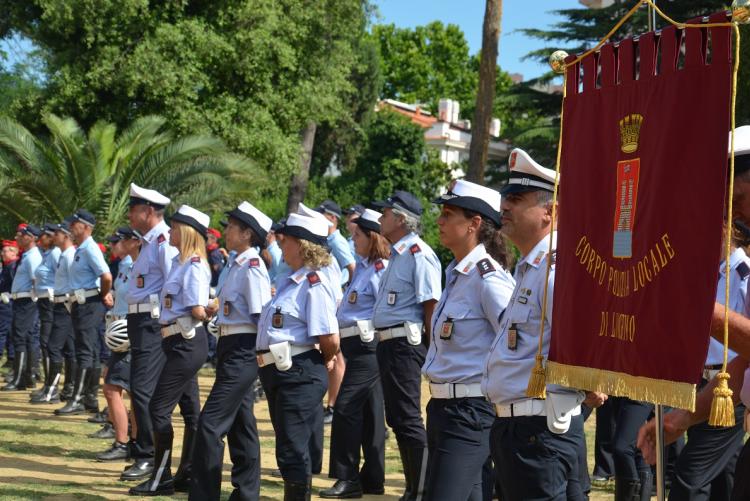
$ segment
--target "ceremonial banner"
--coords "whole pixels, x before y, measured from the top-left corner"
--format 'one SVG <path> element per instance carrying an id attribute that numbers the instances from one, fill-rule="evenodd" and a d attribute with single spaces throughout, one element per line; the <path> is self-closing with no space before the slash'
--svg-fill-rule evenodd
<path id="1" fill-rule="evenodd" d="M 730 124 L 731 64 L 731 27 L 678 29 L 672 27 L 606 46 L 567 69 L 562 140 L 559 224 L 551 342 L 546 381 L 691 410 L 707 351 L 720 262 Z M 723 13 L 712 16 L 709 22 L 727 23 L 727 15 Z"/>

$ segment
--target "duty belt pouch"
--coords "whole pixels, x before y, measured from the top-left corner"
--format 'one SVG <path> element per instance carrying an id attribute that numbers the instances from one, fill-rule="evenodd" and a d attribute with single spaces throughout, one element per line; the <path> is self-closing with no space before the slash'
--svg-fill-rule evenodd
<path id="1" fill-rule="evenodd" d="M 9 304 L 10 300 L 10 294 L 6 292 L 2 292 L 4 293 L 0 293 L 0 301 L 1 299 L 4 304 Z"/>
<path id="2" fill-rule="evenodd" d="M 85 290 L 83 289 L 78 289 L 74 291 L 74 293 L 75 299 L 78 304 L 82 305 L 86 303 Z"/>
<path id="3" fill-rule="evenodd" d="M 422 323 L 405 322 L 406 335 L 408 343 L 414 346 L 419 345 L 422 340 Z"/>
<path id="4" fill-rule="evenodd" d="M 72 311 L 72 300 L 69 296 L 68 298 L 63 304 L 68 312 L 70 314 Z"/>
<path id="5" fill-rule="evenodd" d="M 280 371 L 286 371 L 290 369 L 293 363 L 291 355 L 291 346 L 289 342 L 282 342 L 269 345 L 269 349 L 273 356 L 276 368 Z"/>
<path id="6" fill-rule="evenodd" d="M 55 300 L 54 299 L 54 290 L 52 289 L 46 289 L 48 299 L 51 301 Z"/>
<path id="7" fill-rule="evenodd" d="M 375 331 L 373 323 L 371 320 L 357 320 L 356 324 L 360 332 L 360 337 L 361 341 L 368 343 L 374 340 Z"/>
<path id="8" fill-rule="evenodd" d="M 155 294 L 149 294 L 149 301 L 151 308 L 150 314 L 152 319 L 158 319 L 160 316 L 160 304 L 159 295 Z"/>
<path id="9" fill-rule="evenodd" d="M 558 434 L 565 434 L 569 429 L 574 410 L 578 409 L 582 399 L 578 393 L 548 393 L 545 402 L 548 429 L 553 433 Z"/>
<path id="10" fill-rule="evenodd" d="M 195 335 L 195 328 L 197 324 L 191 317 L 179 317 L 176 321 L 181 333 L 182 337 L 187 340 L 192 339 Z"/>

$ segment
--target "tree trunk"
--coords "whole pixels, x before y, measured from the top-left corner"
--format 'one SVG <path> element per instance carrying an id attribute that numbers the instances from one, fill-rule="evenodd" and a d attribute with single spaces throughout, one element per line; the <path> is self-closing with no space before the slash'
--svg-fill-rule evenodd
<path id="1" fill-rule="evenodd" d="M 287 204 L 287 214 L 296 212 L 299 204 L 304 200 L 309 180 L 309 172 L 317 124 L 311 120 L 300 133 L 301 145 L 299 163 L 299 169 L 297 173 L 293 175 L 289 188 Z"/>
<path id="2" fill-rule="evenodd" d="M 502 0 L 486 0 L 486 6 L 483 27 L 483 35 L 480 65 L 479 85 L 473 122 L 472 139 L 470 147 L 469 168 L 467 179 L 477 183 L 483 183 L 488 154 L 489 133 L 492 117 L 495 88 L 499 38 L 501 30 Z"/>

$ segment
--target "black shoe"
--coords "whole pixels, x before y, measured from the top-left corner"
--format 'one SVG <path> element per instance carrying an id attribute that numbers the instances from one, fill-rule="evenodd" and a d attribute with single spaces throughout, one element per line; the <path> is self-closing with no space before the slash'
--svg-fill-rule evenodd
<path id="1" fill-rule="evenodd" d="M 108 416 L 106 411 L 98 412 L 98 410 L 95 414 L 87 419 L 88 422 L 96 424 L 103 424 L 108 423 Z M 87 411 L 89 410 L 89 407 L 86 407 Z"/>
<path id="2" fill-rule="evenodd" d="M 115 439 L 115 432 L 113 426 L 109 423 L 105 423 L 100 429 L 95 432 L 88 435 L 89 438 L 100 439 Z"/>
<path id="3" fill-rule="evenodd" d="M 14 366 L 12 379 L 9 382 L 6 377 L 7 384 L 0 389 L 2 391 L 18 391 L 26 389 L 25 373 L 26 371 L 26 352 L 22 352 L 17 354 L 16 358 L 14 360 Z"/>
<path id="4" fill-rule="evenodd" d="M 331 424 L 333 420 L 333 416 L 334 412 L 333 407 L 327 406 L 324 410 L 324 416 L 323 420 L 325 425 L 329 425 Z"/>
<path id="5" fill-rule="evenodd" d="M 135 461 L 135 463 L 126 468 L 122 473 L 119 480 L 129 481 L 134 480 L 140 480 L 149 477 L 154 469 L 152 460 L 146 460 L 140 459 Z"/>
<path id="6" fill-rule="evenodd" d="M 60 399 L 58 390 L 57 386 L 49 386 L 45 387 L 45 391 L 38 396 L 30 400 L 30 404 L 49 404 L 60 403 Z"/>
<path id="7" fill-rule="evenodd" d="M 75 375 L 77 370 L 77 365 L 75 360 L 66 359 L 64 362 L 64 383 L 62 391 L 60 393 L 60 399 L 64 402 L 68 400 L 72 397 L 74 390 Z"/>
<path id="8" fill-rule="evenodd" d="M 64 407 L 55 410 L 55 415 L 73 415 L 80 414 L 85 412 L 85 408 L 82 402 L 82 397 L 88 370 L 79 368 L 76 372 L 76 377 L 75 390 L 73 395 L 66 403 Z"/>
<path id="9" fill-rule="evenodd" d="M 362 494 L 373 495 L 384 495 L 384 488 L 385 487 L 382 486 L 378 487 L 363 487 L 362 492 L 364 493 Z"/>
<path id="10" fill-rule="evenodd" d="M 158 433 L 154 432 L 154 447 L 155 451 L 154 460 L 156 467 L 152 468 L 152 472 L 149 479 L 134 487 L 129 490 L 129 495 L 140 496 L 170 495 L 175 493 L 174 484 L 174 480 L 171 473 L 171 456 L 173 441 L 173 433 Z"/>
<path id="11" fill-rule="evenodd" d="M 319 491 L 319 497 L 330 499 L 348 499 L 361 498 L 363 495 L 363 490 L 359 481 L 337 480 L 331 488 Z"/>
<path id="12" fill-rule="evenodd" d="M 126 444 L 115 441 L 109 449 L 101 453 L 96 455 L 96 460 L 101 462 L 114 461 L 127 461 L 129 458 L 129 449 L 128 444 Z"/>

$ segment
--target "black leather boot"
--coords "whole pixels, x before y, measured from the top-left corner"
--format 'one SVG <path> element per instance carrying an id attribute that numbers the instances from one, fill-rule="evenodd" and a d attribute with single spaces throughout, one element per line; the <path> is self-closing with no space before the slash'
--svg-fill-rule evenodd
<path id="1" fill-rule="evenodd" d="M 39 369 L 38 364 L 38 360 L 36 354 L 33 350 L 26 353 L 27 360 L 26 365 L 26 369 L 24 372 L 23 377 L 25 381 L 25 385 L 26 389 L 32 389 L 36 387 L 36 382 L 39 378 L 38 377 Z"/>
<path id="2" fill-rule="evenodd" d="M 74 392 L 70 399 L 66 403 L 64 407 L 55 410 L 55 415 L 72 415 L 84 413 L 85 411 L 82 401 L 85 384 L 89 369 L 78 368 L 76 372 L 76 379 Z"/>
<path id="3" fill-rule="evenodd" d="M 149 479 L 134 487 L 129 490 L 129 495 L 140 496 L 146 496 L 169 495 L 174 494 L 174 489 L 173 478 L 171 472 L 171 457 L 173 437 L 173 433 L 165 434 L 154 432 L 154 444 L 155 450 L 154 467 L 151 475 Z"/>
<path id="4" fill-rule="evenodd" d="M 186 427 L 184 432 L 180 463 L 178 468 L 174 476 L 174 490 L 178 492 L 188 492 L 190 483 L 192 467 L 192 456 L 194 451 L 196 428 L 192 428 Z"/>
<path id="5" fill-rule="evenodd" d="M 49 391 L 50 379 L 50 361 L 48 357 L 43 352 L 42 363 L 43 374 L 44 376 L 43 383 L 43 387 L 30 393 L 30 399 L 31 403 L 34 403 L 34 400 L 45 394 Z"/>
<path id="6" fill-rule="evenodd" d="M 60 393 L 60 401 L 66 401 L 72 397 L 74 389 L 76 369 L 77 365 L 75 359 L 66 359 L 64 362 L 64 383 L 62 391 Z"/>
<path id="7" fill-rule="evenodd" d="M 58 383 L 61 377 L 62 364 L 58 362 L 51 362 L 48 367 L 47 382 L 44 388 L 45 391 L 36 397 L 32 397 L 31 404 L 56 403 L 60 402 L 58 390 Z"/>
<path id="8" fill-rule="evenodd" d="M 17 391 L 26 389 L 25 382 L 25 377 L 27 356 L 26 352 L 15 353 L 13 373 L 13 378 L 4 386 L 0 390 L 3 391 Z"/>
<path id="9" fill-rule="evenodd" d="M 651 471 L 650 470 L 643 470 L 639 472 L 640 482 L 641 486 L 640 497 L 635 498 L 639 501 L 650 501 L 652 492 L 652 484 L 653 480 Z"/>
<path id="10" fill-rule="evenodd" d="M 640 501 L 641 484 L 639 480 L 628 479 L 615 476 L 615 501 Z"/>
<path id="11" fill-rule="evenodd" d="M 306 482 L 298 482 L 284 481 L 284 501 L 309 501 L 311 498 L 311 484 L 312 478 L 309 476 Z"/>
<path id="12" fill-rule="evenodd" d="M 427 452 L 427 448 L 416 448 L 410 447 L 408 451 L 409 466 L 408 470 L 411 478 L 411 497 L 405 498 L 405 501 L 415 501 L 424 497 L 425 493 Z"/>
<path id="13" fill-rule="evenodd" d="M 405 483 L 405 490 L 403 494 L 399 499 L 399 501 L 407 501 L 413 498 L 410 470 L 409 457 L 408 452 L 408 448 L 399 444 L 399 451 L 402 463 L 402 467 L 404 475 Z"/>
<path id="14" fill-rule="evenodd" d="M 98 413 L 99 411 L 98 393 L 100 385 L 101 371 L 101 367 L 90 369 L 88 379 L 86 383 L 84 394 L 82 402 L 87 412 L 94 413 Z"/>

